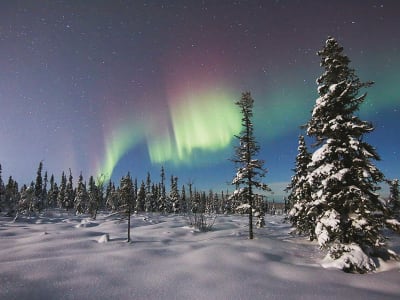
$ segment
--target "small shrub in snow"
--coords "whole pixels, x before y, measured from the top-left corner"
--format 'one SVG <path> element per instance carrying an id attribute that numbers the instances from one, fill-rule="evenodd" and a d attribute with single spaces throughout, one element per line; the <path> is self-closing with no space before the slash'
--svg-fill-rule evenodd
<path id="1" fill-rule="evenodd" d="M 194 214 L 189 214 L 189 225 L 192 226 L 202 232 L 206 232 L 212 230 L 212 228 L 214 224 L 216 219 L 216 215 L 211 214 L 199 213 L 192 213 Z"/>
<path id="2" fill-rule="evenodd" d="M 256 218 L 257 216 L 256 226 L 257 228 L 261 228 L 265 227 L 266 224 L 265 221 L 264 215 L 256 215 L 255 213 Z"/>

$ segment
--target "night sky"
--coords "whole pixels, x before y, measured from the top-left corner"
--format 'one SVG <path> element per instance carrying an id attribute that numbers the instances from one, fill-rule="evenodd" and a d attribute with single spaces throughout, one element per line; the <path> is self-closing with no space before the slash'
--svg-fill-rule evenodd
<path id="1" fill-rule="evenodd" d="M 361 81 L 375 81 L 360 112 L 363 119 L 372 121 L 377 129 L 365 138 L 377 148 L 382 160 L 377 165 L 388 178 L 399 177 L 400 87 L 400 1 L 268 1 L 98 1 L 0 1 L 0 160 L 5 181 L 11 174 L 20 184 L 34 181 L 39 161 L 43 160 L 44 168 L 58 180 L 62 172 L 71 168 L 75 179 L 81 171 L 85 178 L 103 173 L 117 182 L 129 171 L 141 181 L 150 172 L 154 181 L 159 181 L 160 167 L 164 165 L 167 175 L 178 176 L 180 185 L 190 181 L 200 189 L 227 189 L 234 173 L 234 166 L 229 160 L 233 154 L 233 147 L 238 141 L 232 137 L 240 130 L 240 112 L 233 103 L 240 98 L 242 91 L 250 91 L 255 101 L 255 132 L 261 148 L 259 158 L 264 159 L 268 173 L 264 181 L 270 184 L 276 197 L 283 194 L 282 187 L 290 180 L 297 150 L 298 135 L 303 132 L 298 126 L 307 123 L 317 96 L 316 79 L 322 72 L 316 52 L 322 48 L 329 35 L 335 37 L 344 48 Z"/>

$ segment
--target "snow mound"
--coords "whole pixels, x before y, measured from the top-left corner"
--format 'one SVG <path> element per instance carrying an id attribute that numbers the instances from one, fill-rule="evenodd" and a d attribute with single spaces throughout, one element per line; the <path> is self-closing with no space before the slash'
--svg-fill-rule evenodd
<path id="1" fill-rule="evenodd" d="M 109 239 L 109 235 L 108 233 L 103 235 L 98 239 L 98 243 L 105 243 L 109 242 L 110 238 Z"/>
<path id="2" fill-rule="evenodd" d="M 94 222 L 90 219 L 83 219 L 80 224 L 75 225 L 75 228 L 85 228 L 98 226 L 98 223 Z"/>
<path id="3" fill-rule="evenodd" d="M 352 272 L 363 273 L 372 271 L 376 269 L 376 265 L 374 261 L 361 249 L 359 245 L 353 243 L 346 245 L 344 244 L 340 246 L 342 252 L 339 258 L 335 258 L 330 254 L 327 255 L 321 265 L 326 268 L 335 268 L 343 270 L 347 272 Z"/>

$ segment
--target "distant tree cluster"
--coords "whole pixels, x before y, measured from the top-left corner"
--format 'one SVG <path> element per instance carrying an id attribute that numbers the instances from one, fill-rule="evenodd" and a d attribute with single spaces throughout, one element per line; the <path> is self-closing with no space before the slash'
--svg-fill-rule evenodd
<path id="1" fill-rule="evenodd" d="M 231 198 L 228 192 L 215 193 L 211 190 L 207 192 L 197 190 L 192 183 L 178 187 L 178 177 L 171 175 L 169 186 L 166 186 L 166 177 L 164 168 L 161 169 L 159 182 L 152 181 L 150 173 L 147 173 L 146 180 L 142 180 L 139 184 L 137 179 L 133 179 L 129 173 L 121 179 L 117 186 L 111 179 L 105 184 L 104 176 L 90 177 L 87 183 L 81 173 L 75 185 L 70 169 L 67 177 L 66 172 L 62 172 L 60 181 L 56 182 L 54 175 L 48 176 L 47 172 L 43 173 L 43 165 L 41 161 L 36 174 L 36 178 L 29 186 L 24 184 L 20 189 L 17 182 L 10 176 L 6 184 L 2 178 L 2 170 L 0 164 L 0 211 L 10 216 L 21 214 L 29 215 L 51 208 L 61 208 L 76 214 L 86 214 L 95 219 L 99 210 L 110 210 L 114 212 L 138 213 L 143 212 L 157 212 L 165 214 L 175 213 L 179 214 L 184 213 L 228 214 L 234 213 L 237 204 Z"/>

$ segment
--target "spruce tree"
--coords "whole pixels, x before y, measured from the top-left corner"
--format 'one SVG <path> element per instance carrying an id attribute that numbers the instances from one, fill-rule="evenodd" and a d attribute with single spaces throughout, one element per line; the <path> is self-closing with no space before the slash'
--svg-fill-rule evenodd
<path id="1" fill-rule="evenodd" d="M 17 213 L 25 214 L 30 215 L 36 211 L 37 209 L 37 199 L 35 193 L 35 186 L 33 181 L 29 187 L 24 186 L 21 190 L 20 199 L 19 198 Z"/>
<path id="2" fill-rule="evenodd" d="M 158 204 L 158 208 L 159 212 L 164 213 L 167 211 L 167 204 L 165 182 L 165 173 L 164 168 L 162 165 L 160 174 L 161 180 L 159 187 L 160 192 L 159 193 Z"/>
<path id="3" fill-rule="evenodd" d="M 64 199 L 65 207 L 68 209 L 73 208 L 74 202 L 74 197 L 75 199 L 74 193 L 73 182 L 73 178 L 71 169 L 69 169 L 69 173 L 68 180 L 66 184 L 65 195 L 65 201 Z"/>
<path id="4" fill-rule="evenodd" d="M 391 180 L 386 180 L 389 185 L 390 189 L 389 191 L 390 193 L 388 201 L 388 206 L 390 217 L 393 217 L 400 221 L 400 206 L 399 185 L 399 181 L 398 179 L 395 179 Z"/>
<path id="5" fill-rule="evenodd" d="M 66 189 L 67 181 L 66 176 L 64 172 L 62 172 L 60 185 L 59 190 L 57 194 L 57 202 L 59 207 L 62 208 L 66 208 L 66 202 L 65 204 L 66 196 Z"/>
<path id="6" fill-rule="evenodd" d="M 41 198 L 42 190 L 42 171 L 43 165 L 42 161 L 40 161 L 37 172 L 36 180 L 35 185 L 35 196 L 39 198 L 40 196 Z"/>
<path id="7" fill-rule="evenodd" d="M 129 173 L 124 177 L 123 176 L 120 182 L 120 191 L 119 189 L 121 204 L 122 211 L 126 213 L 128 221 L 127 234 L 127 242 L 131 242 L 130 231 L 130 224 L 131 226 L 130 220 L 132 212 L 133 206 L 133 185 L 132 180 Z"/>
<path id="8" fill-rule="evenodd" d="M 145 185 L 146 190 L 146 194 L 150 194 L 151 192 L 151 177 L 149 172 L 147 172 L 146 181 L 146 187 Z"/>
<path id="9" fill-rule="evenodd" d="M 180 197 L 180 202 L 181 212 L 186 213 L 188 212 L 188 207 L 187 203 L 186 194 L 185 185 L 182 185 Z"/>
<path id="10" fill-rule="evenodd" d="M 151 192 L 151 211 L 153 212 L 157 212 L 158 210 L 158 197 L 159 199 L 158 190 L 158 185 L 157 185 L 154 183 L 152 183 Z"/>
<path id="11" fill-rule="evenodd" d="M 106 206 L 112 210 L 114 212 L 115 210 L 116 212 L 119 207 L 119 197 L 115 187 L 114 183 L 110 180 L 106 190 Z"/>
<path id="12" fill-rule="evenodd" d="M 37 172 L 36 181 L 34 187 L 34 195 L 36 199 L 37 207 L 38 210 L 40 211 L 43 207 L 43 198 L 42 200 L 43 192 L 43 182 L 42 173 L 43 165 L 42 161 L 40 161 Z"/>
<path id="13" fill-rule="evenodd" d="M 83 181 L 83 177 L 81 172 L 80 175 L 78 179 L 78 184 L 76 190 L 76 195 L 74 201 L 74 205 L 76 212 L 76 214 L 83 214 L 86 210 L 86 208 L 88 204 L 88 200 L 89 198 L 87 192 L 86 187 Z"/>
<path id="14" fill-rule="evenodd" d="M 43 208 L 47 208 L 48 206 L 47 192 L 48 176 L 47 172 L 46 170 L 43 178 L 42 193 L 41 197 L 43 205 Z"/>
<path id="15" fill-rule="evenodd" d="M 171 204 L 171 211 L 175 213 L 179 213 L 180 211 L 180 199 L 178 189 L 178 178 L 171 175 L 171 185 L 170 196 L 169 196 Z"/>
<path id="16" fill-rule="evenodd" d="M 308 170 L 308 166 L 311 161 L 311 156 L 307 149 L 304 137 L 300 134 L 298 144 L 298 153 L 296 157 L 296 165 L 294 171 L 295 173 L 292 177 L 291 182 L 286 189 L 286 191 L 290 191 L 288 198 L 290 210 L 289 213 L 289 218 L 292 224 L 296 229 L 297 233 L 309 235 L 310 239 L 314 240 L 314 227 L 315 222 L 308 213 L 308 210 L 311 199 L 311 191 L 310 186 L 307 180 Z"/>
<path id="17" fill-rule="evenodd" d="M 137 193 L 136 210 L 137 212 L 141 212 L 145 211 L 145 210 L 146 190 L 144 181 L 142 181 L 138 192 Z"/>
<path id="18" fill-rule="evenodd" d="M 50 187 L 47 193 L 47 201 L 49 206 L 52 207 L 56 207 L 57 203 L 58 191 L 59 193 L 58 187 L 56 182 L 55 181 L 54 176 L 52 173 L 49 183 L 50 183 Z"/>
<path id="19" fill-rule="evenodd" d="M 343 53 L 343 49 L 334 38 L 328 38 L 325 47 L 317 53 L 321 58 L 321 65 L 325 71 L 317 80 L 319 97 L 316 101 L 311 118 L 307 125 L 307 134 L 316 139 L 316 149 L 312 156 L 312 161 L 309 165 L 310 169 L 307 179 L 311 186 L 311 201 L 308 210 L 308 215 L 316 221 L 315 231 L 316 237 L 321 247 L 328 249 L 331 257 L 345 261 L 343 268 L 348 271 L 363 272 L 375 269 L 375 265 L 370 256 L 384 249 L 383 237 L 381 236 L 383 207 L 377 194 L 378 184 L 385 177 L 372 162 L 380 159 L 376 150 L 364 140 L 364 135 L 373 131 L 374 127 L 368 122 L 361 120 L 356 114 L 365 99 L 366 94 L 359 95 L 360 89 L 371 86 L 371 82 L 362 83 L 353 70 L 349 67 L 350 59 Z M 361 256 L 366 258 L 360 262 L 355 259 Z"/>
<path id="20" fill-rule="evenodd" d="M 97 213 L 100 203 L 98 188 L 96 184 L 93 176 L 90 176 L 88 186 L 87 193 L 88 191 L 88 206 L 87 210 L 93 219 L 96 219 Z"/>
<path id="21" fill-rule="evenodd" d="M 257 155 L 260 149 L 254 135 L 254 127 L 252 122 L 254 101 L 249 92 L 242 93 L 241 99 L 235 103 L 240 108 L 242 115 L 242 130 L 236 138 L 239 140 L 239 146 L 237 146 L 235 156 L 232 160 L 238 167 L 236 175 L 231 183 L 237 187 L 238 187 L 235 192 L 241 199 L 243 199 L 248 207 L 249 223 L 249 239 L 253 239 L 253 209 L 254 197 L 255 195 L 253 189 L 256 188 L 266 191 L 270 190 L 268 186 L 261 182 L 261 178 L 265 176 L 267 170 L 263 168 L 264 161 L 256 158 Z"/>

